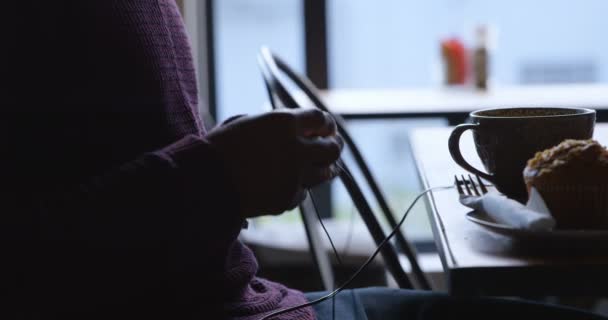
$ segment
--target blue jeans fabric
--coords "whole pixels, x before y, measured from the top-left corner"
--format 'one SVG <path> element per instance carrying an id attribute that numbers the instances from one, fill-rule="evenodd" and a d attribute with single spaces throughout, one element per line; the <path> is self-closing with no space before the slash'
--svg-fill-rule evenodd
<path id="1" fill-rule="evenodd" d="M 598 315 L 575 309 L 515 299 L 491 298 L 454 297 L 446 294 L 424 291 L 419 291 L 383 288 L 365 288 L 359 289 L 345 290 L 337 295 L 335 301 L 335 319 L 372 320 L 415 320 L 460 319 L 472 320 L 483 319 L 514 319 L 518 320 L 531 319 L 539 320 L 544 319 L 575 319 L 579 320 L 594 319 L 608 319 Z M 318 320 L 332 320 L 332 303 L 331 298 L 314 306 Z M 307 293 L 307 298 L 311 301 L 322 297 L 326 292 Z"/>

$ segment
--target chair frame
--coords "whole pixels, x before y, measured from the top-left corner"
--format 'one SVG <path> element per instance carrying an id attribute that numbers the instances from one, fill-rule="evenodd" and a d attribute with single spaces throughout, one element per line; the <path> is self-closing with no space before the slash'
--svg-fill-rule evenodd
<path id="1" fill-rule="evenodd" d="M 316 108 L 331 113 L 336 122 L 338 131 L 351 151 L 355 160 L 371 190 L 391 228 L 395 228 L 397 224 L 395 217 L 389 207 L 387 202 L 356 144 L 346 129 L 345 121 L 339 115 L 333 114 L 320 98 L 319 91 L 308 79 L 297 74 L 281 59 L 275 55 L 267 48 L 263 47 L 260 52 L 258 60 L 271 105 L 275 109 L 281 108 L 274 99 L 278 98 L 286 108 L 300 108 L 299 104 L 287 90 L 280 77 L 281 71 L 304 92 Z M 396 234 L 396 242 L 408 259 L 412 269 L 412 281 L 408 278 L 399 261 L 395 248 L 389 243 L 383 249 L 381 253 L 389 271 L 397 283 L 401 288 L 413 288 L 412 282 L 416 283 L 416 288 L 427 290 L 431 289 L 430 285 L 418 263 L 416 251 L 409 243 L 400 229 Z M 344 172 L 340 174 L 340 178 L 350 195 L 377 245 L 386 237 L 382 228 L 359 187 L 353 179 L 347 167 L 343 165 Z M 306 228 L 313 227 L 305 224 Z M 311 243 L 311 249 L 315 250 Z"/>

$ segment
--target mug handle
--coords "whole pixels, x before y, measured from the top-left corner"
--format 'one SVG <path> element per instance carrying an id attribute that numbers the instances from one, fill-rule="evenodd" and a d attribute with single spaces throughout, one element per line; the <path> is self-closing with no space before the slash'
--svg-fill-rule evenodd
<path id="1" fill-rule="evenodd" d="M 477 169 L 468 163 L 464 158 L 461 153 L 459 144 L 461 136 L 465 131 L 470 129 L 475 130 L 480 126 L 477 124 L 460 124 L 454 128 L 449 138 L 448 145 L 450 154 L 454 161 L 459 165 L 466 170 L 487 180 L 493 183 L 495 179 L 494 175 L 489 174 Z"/>

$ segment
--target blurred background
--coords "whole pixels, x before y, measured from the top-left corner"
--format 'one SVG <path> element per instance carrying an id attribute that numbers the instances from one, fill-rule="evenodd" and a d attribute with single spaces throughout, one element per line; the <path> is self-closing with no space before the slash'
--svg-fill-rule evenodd
<path id="1" fill-rule="evenodd" d="M 268 109 L 267 98 L 256 60 L 260 47 L 266 45 L 298 71 L 309 77 L 322 89 L 351 91 L 380 89 L 439 90 L 446 88 L 446 52 L 442 50 L 442 43 L 451 39 L 467 50 L 465 60 L 455 62 L 454 68 L 463 68 L 467 78 L 455 86 L 456 90 L 488 95 L 502 87 L 558 85 L 595 85 L 608 82 L 608 42 L 603 40 L 603 31 L 608 29 L 608 2 L 604 0 L 537 0 L 533 1 L 439 0 L 410 1 L 392 0 L 337 0 L 315 1 L 293 0 L 249 0 L 193 1 L 180 1 L 197 51 L 202 92 L 206 95 L 205 112 L 218 123 L 235 114 L 256 114 Z M 412 128 L 427 126 L 446 126 L 449 122 L 443 118 L 412 119 L 404 117 L 362 118 L 348 120 L 349 129 L 381 185 L 393 210 L 400 214 L 422 189 L 410 153 L 408 133 Z M 325 187 L 321 201 L 331 231 L 339 240 L 340 246 L 352 252 L 371 250 L 373 246 L 342 187 L 335 183 Z M 278 217 L 262 218 L 254 222 L 245 235 L 256 241 L 283 239 L 285 246 L 302 244 L 304 235 L 297 211 Z M 425 205 L 420 203 L 405 223 L 404 230 L 420 251 L 432 256 L 435 251 Z M 474 53 L 481 45 L 485 51 L 486 85 L 484 92 L 475 91 L 473 78 L 476 74 Z M 260 260 L 269 264 L 284 257 L 262 253 Z M 439 260 L 431 257 L 428 264 L 431 270 L 440 270 Z M 480 28 L 484 29 L 483 40 L 479 35 Z"/>

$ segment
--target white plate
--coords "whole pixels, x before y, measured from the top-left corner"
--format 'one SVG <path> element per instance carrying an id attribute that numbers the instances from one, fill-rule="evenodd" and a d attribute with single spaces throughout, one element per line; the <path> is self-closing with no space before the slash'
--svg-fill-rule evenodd
<path id="1" fill-rule="evenodd" d="M 498 223 L 485 214 L 477 211 L 472 211 L 466 214 L 466 218 L 470 221 L 479 225 L 490 231 L 501 234 L 519 241 L 533 242 L 555 245 L 579 246 L 579 245 L 603 247 L 608 247 L 608 230 L 566 230 L 544 231 L 535 231 L 517 228 Z"/>

